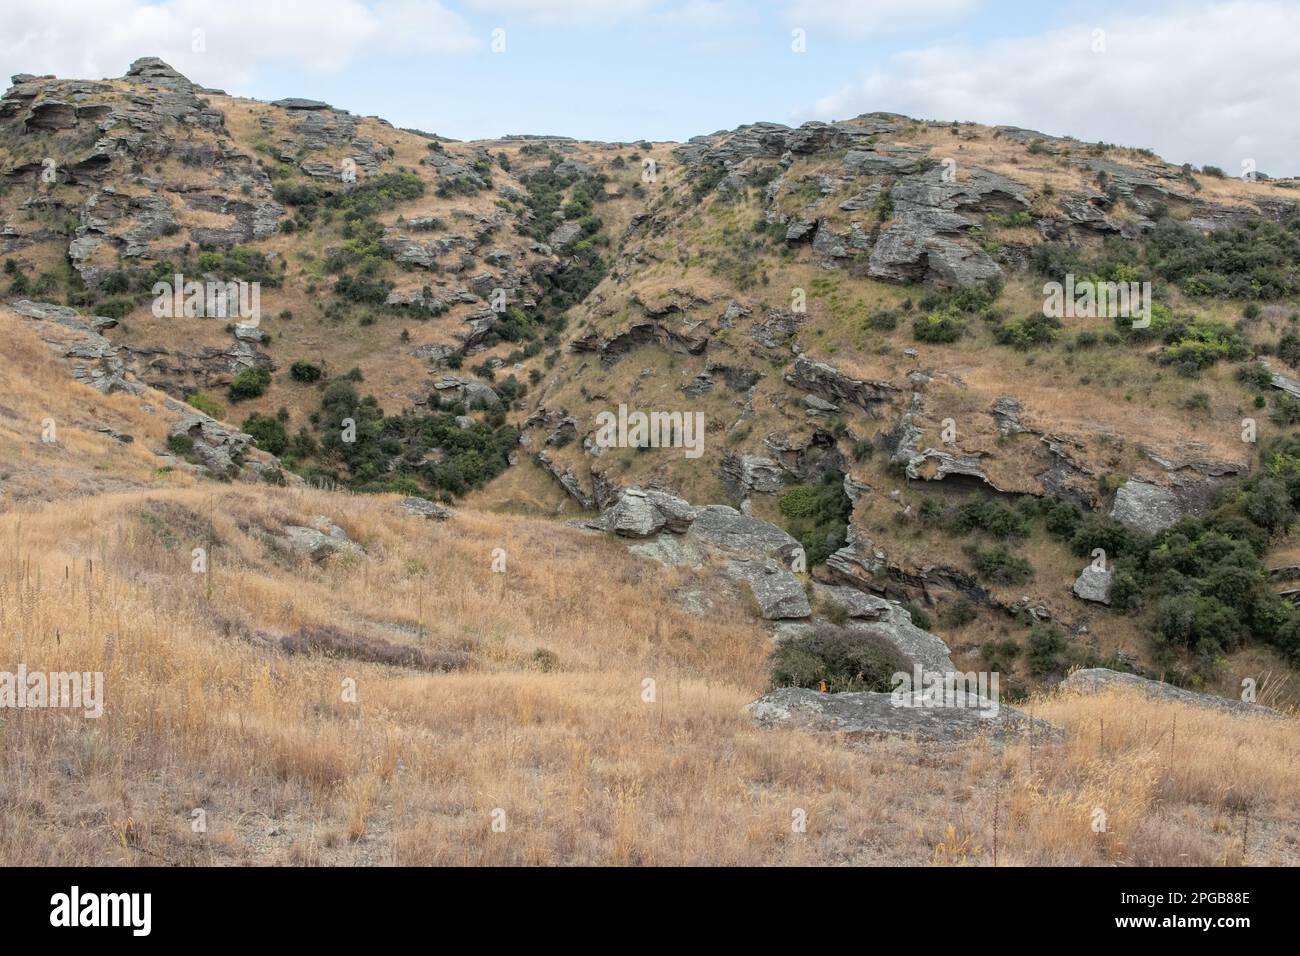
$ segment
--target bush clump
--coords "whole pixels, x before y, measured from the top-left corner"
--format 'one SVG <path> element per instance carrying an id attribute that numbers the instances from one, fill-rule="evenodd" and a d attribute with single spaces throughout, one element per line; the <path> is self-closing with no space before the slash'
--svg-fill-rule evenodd
<path id="1" fill-rule="evenodd" d="M 264 394 L 271 381 L 269 372 L 263 368 L 255 367 L 240 372 L 231 383 L 228 390 L 228 394 L 231 401 L 237 403 L 242 401 L 259 397 Z"/>
<path id="2" fill-rule="evenodd" d="M 827 622 L 821 622 L 810 635 L 783 641 L 773 653 L 771 660 L 771 681 L 773 687 L 799 687 L 819 689 L 824 680 L 828 692 L 890 691 L 893 687 L 892 674 L 911 671 L 907 662 L 893 645 L 880 636 L 849 630 Z"/>
<path id="3" fill-rule="evenodd" d="M 297 360 L 290 366 L 290 376 L 294 381 L 302 383 L 315 383 L 323 377 L 323 370 L 319 365 L 303 360 Z"/>
<path id="4" fill-rule="evenodd" d="M 784 494 L 778 501 L 779 510 L 786 520 L 786 530 L 799 541 L 804 550 L 809 568 L 822 562 L 847 542 L 847 528 L 852 512 L 852 503 L 843 490 L 843 474 L 829 470 L 818 484 L 797 486 Z"/>

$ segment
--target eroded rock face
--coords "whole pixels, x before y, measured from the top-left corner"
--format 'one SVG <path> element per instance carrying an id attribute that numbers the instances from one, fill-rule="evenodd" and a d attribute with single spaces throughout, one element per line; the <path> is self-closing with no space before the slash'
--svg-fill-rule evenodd
<path id="1" fill-rule="evenodd" d="M 444 375 L 434 382 L 434 389 L 444 398 L 461 402 L 470 408 L 483 407 L 494 407 L 501 404 L 500 398 L 492 387 L 476 379 L 460 376 Z"/>
<path id="2" fill-rule="evenodd" d="M 790 371 L 786 376 L 787 383 L 798 389 L 806 391 L 822 399 L 835 404 L 852 404 L 865 411 L 870 412 L 893 399 L 898 390 L 890 383 L 861 381 L 842 374 L 831 365 L 815 361 L 804 355 L 799 355 Z"/>
<path id="3" fill-rule="evenodd" d="M 165 399 L 165 408 L 179 416 L 169 428 L 169 436 L 187 438 L 192 444 L 191 456 L 202 472 L 212 477 L 225 480 L 234 479 L 249 481 L 273 480 L 280 483 L 287 482 L 301 484 L 303 479 L 283 473 L 278 459 L 257 449 L 253 436 L 235 430 L 188 405 L 171 399 Z"/>
<path id="4" fill-rule="evenodd" d="M 764 620 L 777 623 L 774 634 L 777 641 L 800 635 L 799 627 L 811 629 L 821 620 L 813 611 L 804 578 L 794 572 L 803 553 L 799 543 L 781 528 L 728 507 L 716 505 L 697 507 L 664 491 L 636 488 L 623 490 L 598 520 L 584 525 L 637 540 L 628 550 L 666 566 L 704 568 L 710 558 L 718 559 L 725 579 L 747 585 Z M 842 625 L 848 633 L 888 641 L 908 662 L 930 671 L 947 672 L 955 670 L 947 645 L 939 637 L 914 625 L 907 609 L 898 603 L 850 586 L 813 584 L 819 604 L 834 605 L 843 611 L 847 621 Z M 841 579 L 865 586 L 865 579 L 845 574 Z"/>
<path id="5" fill-rule="evenodd" d="M 726 455 L 721 463 L 720 472 L 724 484 L 737 501 L 747 501 L 753 493 L 775 494 L 781 491 L 785 482 L 785 471 L 778 463 L 766 457 L 750 455 Z"/>
<path id="6" fill-rule="evenodd" d="M 597 505 L 594 495 L 587 493 L 571 467 L 561 468 L 553 459 L 548 451 L 543 450 L 536 453 L 534 459 L 539 466 L 556 480 L 570 497 L 585 509 L 594 509 Z"/>
<path id="7" fill-rule="evenodd" d="M 283 208 L 273 200 L 271 180 L 255 159 L 237 147 L 226 129 L 224 114 L 203 97 L 207 92 L 154 56 L 135 60 L 119 84 L 25 76 L 0 99 L 0 126 L 7 135 L 41 140 L 45 154 L 66 156 L 52 172 L 59 183 L 70 188 L 62 202 L 77 225 L 70 232 L 54 237 L 16 221 L 8 223 L 5 244 L 11 251 L 56 237 L 66 242 L 71 263 L 91 290 L 97 288 L 107 273 L 118 267 L 118 258 L 165 258 L 182 252 L 186 239 L 179 214 L 188 209 L 214 214 L 191 224 L 188 239 L 195 244 L 226 246 L 268 237 L 276 232 Z M 141 170 L 166 160 L 182 163 L 192 171 L 186 183 L 164 181 Z M 41 164 L 25 164 L 6 171 L 8 181 L 38 180 L 46 173 Z M 57 152 L 43 141 L 57 140 Z M 132 196 L 136 186 L 147 192 Z"/>
<path id="8" fill-rule="evenodd" d="M 945 182 L 939 171 L 932 171 L 898 181 L 890 193 L 895 212 L 893 220 L 877 240 L 869 256 L 868 273 L 871 277 L 891 282 L 910 282 L 930 278 L 952 285 L 970 285 L 999 278 L 1002 269 L 974 242 L 964 237 L 979 223 L 971 213 L 1024 211 L 1030 208 L 1022 187 L 1004 177 L 976 168 L 967 171 L 966 177 L 957 182 Z"/>
<path id="9" fill-rule="evenodd" d="M 802 551 L 797 541 L 786 532 L 767 522 L 744 514 L 728 506 L 711 505 L 700 508 L 689 530 L 690 536 L 702 544 L 753 559 L 776 558 L 787 567 L 791 566 L 793 556 Z"/>
<path id="10" fill-rule="evenodd" d="M 903 736 L 941 742 L 960 742 L 984 734 L 1000 736 L 1034 734 L 1041 738 L 1054 734 L 1053 726 L 1005 705 L 998 705 L 995 716 L 992 708 L 924 706 L 915 694 L 904 695 L 912 706 L 899 706 L 893 694 L 868 692 L 829 694 L 802 688 L 780 688 L 770 692 L 747 706 L 746 710 L 760 727 L 786 726 L 814 732 L 842 734 L 850 737 Z"/>
<path id="11" fill-rule="evenodd" d="M 99 316 L 82 317 L 71 307 L 25 300 L 11 304 L 10 308 L 18 314 L 33 320 L 37 332 L 51 348 L 64 358 L 74 379 L 93 388 L 102 394 L 121 392 L 137 395 L 144 391 L 144 385 L 130 375 L 119 348 L 101 333 L 117 324 L 115 319 Z"/>
<path id="12" fill-rule="evenodd" d="M 1285 719 L 1283 715 L 1265 706 L 1190 691 L 1165 683 L 1144 678 L 1136 675 L 1103 668 L 1091 668 L 1074 671 L 1059 685 L 1061 689 L 1086 693 L 1097 693 L 1113 687 L 1129 688 L 1151 698 L 1211 708 L 1238 716 L 1247 716 Z"/>

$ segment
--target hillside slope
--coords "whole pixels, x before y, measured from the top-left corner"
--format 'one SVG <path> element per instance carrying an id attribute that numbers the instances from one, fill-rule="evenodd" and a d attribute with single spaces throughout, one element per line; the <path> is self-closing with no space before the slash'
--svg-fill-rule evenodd
<path id="1" fill-rule="evenodd" d="M 132 456 L 153 426 L 149 394 L 105 396 L 76 382 L 21 317 L 2 320 L 17 360 L 0 363 L 5 405 L 0 460 L 24 464 L 0 486 L 0 658 L 36 669 L 103 672 L 103 717 L 16 708 L 0 714 L 0 862 L 7 864 L 894 864 L 911 865 L 1296 864 L 1300 834 L 1294 782 L 1300 751 L 1295 722 L 1147 699 L 1121 690 L 1053 693 L 1025 706 L 1061 729 L 1060 736 L 940 745 L 893 738 L 851 740 L 755 727 L 742 708 L 766 687 L 769 638 L 745 606 L 718 590 L 705 617 L 677 606 L 675 593 L 702 586 L 701 572 L 638 560 L 614 540 L 555 520 L 461 510 L 446 522 L 412 516 L 395 497 L 195 479 L 183 469 L 158 477 Z M 41 442 L 40 420 L 54 413 L 136 430 L 131 445 L 64 426 L 57 446 Z M 106 465 L 123 483 L 111 490 L 69 483 Z M 293 529 L 330 529 L 328 547 L 296 548 Z M 195 573 L 193 548 L 207 549 L 208 573 Z"/>
<path id="2" fill-rule="evenodd" d="M 910 604 L 964 667 L 1001 671 L 1015 696 L 1052 686 L 1074 665 L 1106 665 L 1238 697 L 1243 681 L 1292 672 L 1300 660 L 1300 619 L 1285 596 L 1298 559 L 1293 527 L 1300 494 L 1295 366 L 1300 364 L 1300 221 L 1295 179 L 1229 180 L 1218 170 L 1171 166 L 1145 150 L 1048 137 L 1031 131 L 872 114 L 839 123 L 757 124 L 676 143 L 607 144 L 525 136 L 463 144 L 295 97 L 265 104 L 198 87 L 157 59 L 140 59 L 118 80 L 18 76 L 0 104 L 1 207 L 7 295 L 25 316 L 51 302 L 74 307 L 101 337 L 101 391 L 140 382 L 211 416 L 161 431 L 152 448 L 174 445 L 162 468 L 454 500 L 497 514 L 592 516 L 632 488 L 663 487 L 696 505 L 727 504 L 792 531 L 819 582 L 852 586 Z M 1150 325 L 1134 328 L 1134 316 L 1044 317 L 1045 282 L 1150 282 Z M 601 447 L 598 416 L 620 408 L 702 418 L 702 448 Z M 155 315 L 154 285 L 184 279 L 258 285 L 258 317 Z"/>

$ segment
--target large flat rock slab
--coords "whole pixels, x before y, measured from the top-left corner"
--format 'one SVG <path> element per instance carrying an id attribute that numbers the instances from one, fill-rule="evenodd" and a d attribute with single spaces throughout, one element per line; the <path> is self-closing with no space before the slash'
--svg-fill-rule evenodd
<path id="1" fill-rule="evenodd" d="M 869 737 L 898 736 L 948 742 L 969 740 L 982 734 L 1002 736 L 1034 733 L 1045 737 L 1057 732 L 1051 724 L 1004 705 L 991 709 L 988 701 L 968 701 L 969 706 L 955 707 L 922 706 L 917 694 L 906 694 L 913 706 L 898 706 L 894 694 L 868 692 L 829 694 L 803 688 L 786 687 L 773 690 L 746 707 L 756 724 L 765 727 L 788 726 L 810 731 Z"/>
<path id="2" fill-rule="evenodd" d="M 1064 679 L 1059 686 L 1062 690 L 1070 690 L 1088 693 L 1098 693 L 1114 687 L 1121 687 L 1135 690 L 1153 699 L 1165 700 L 1214 709 L 1235 715 L 1286 719 L 1283 714 L 1262 705 L 1186 690 L 1163 682 L 1151 680 L 1137 675 L 1101 668 L 1076 670 Z"/>

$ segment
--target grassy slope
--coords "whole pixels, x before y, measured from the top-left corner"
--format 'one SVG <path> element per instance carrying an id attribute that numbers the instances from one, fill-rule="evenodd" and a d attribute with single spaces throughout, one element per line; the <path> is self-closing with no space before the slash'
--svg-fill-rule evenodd
<path id="1" fill-rule="evenodd" d="M 752 728 L 740 708 L 763 689 L 767 637 L 744 607 L 723 602 L 703 620 L 680 610 L 671 594 L 691 577 L 637 561 L 616 542 L 545 520 L 468 511 L 443 525 L 406 516 L 391 497 L 210 484 L 85 494 L 57 481 L 117 450 L 78 440 L 57 461 L 39 458 L 37 421 L 54 408 L 148 424 L 127 398 L 105 401 L 68 381 L 41 345 L 0 366 L 6 408 L 0 459 L 25 462 L 27 481 L 46 480 L 40 500 L 0 502 L 0 660 L 42 669 L 104 671 L 106 714 L 96 722 L 54 711 L 9 711 L 0 715 L 0 864 L 313 863 L 981 864 L 1000 863 L 1200 865 L 1297 862 L 1300 735 L 1295 723 L 1251 720 L 1113 696 L 1039 698 L 1029 708 L 1066 729 L 1065 741 L 939 748 L 892 740 L 858 744 Z M 321 625 L 373 640 L 469 654 L 468 667 L 447 674 L 320 656 L 286 656 L 258 639 Z M 324 514 L 367 549 L 367 557 L 318 566 L 281 557 L 267 536 Z M 214 538 L 211 583 L 190 571 L 190 548 Z M 148 484 L 148 468 L 111 459 L 114 470 Z M 1099 805 L 1107 814 L 1107 832 L 1095 834 L 1090 823 Z M 207 811 L 207 834 L 190 829 L 196 807 Z M 491 571 L 494 548 L 506 551 L 506 574 Z M 796 809 L 807 812 L 807 833 L 791 832 Z M 346 679 L 356 681 L 357 704 L 340 699 Z M 641 699 L 646 677 L 656 680 L 656 703 Z M 505 810 L 506 832 L 491 829 L 496 809 Z"/>

